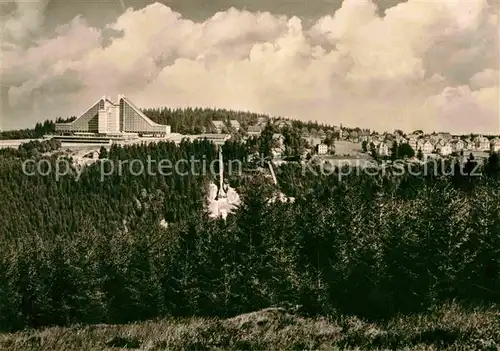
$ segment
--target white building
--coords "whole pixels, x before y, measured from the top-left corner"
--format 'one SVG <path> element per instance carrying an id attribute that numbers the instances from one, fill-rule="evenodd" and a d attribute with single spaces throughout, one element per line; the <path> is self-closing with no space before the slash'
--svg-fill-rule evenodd
<path id="1" fill-rule="evenodd" d="M 127 133 L 150 134 L 156 136 L 168 136 L 171 131 L 170 126 L 157 124 L 151 120 L 138 108 L 129 100 L 124 95 L 118 95 L 118 103 L 113 102 L 109 97 L 103 97 L 95 103 L 74 121 L 70 123 L 56 123 L 55 128 L 56 133 L 81 133 L 104 134 L 108 135 L 113 134 Z"/>
<path id="2" fill-rule="evenodd" d="M 455 139 L 451 141 L 452 152 L 456 152 L 459 153 L 464 150 L 465 150 L 466 146 L 465 142 L 463 140 L 459 139 Z"/>
<path id="3" fill-rule="evenodd" d="M 464 141 L 464 150 L 471 150 L 475 149 L 475 143 L 468 139 L 467 139 L 465 140 Z"/>
<path id="4" fill-rule="evenodd" d="M 430 140 L 428 140 L 424 142 L 421 148 L 422 152 L 425 154 L 429 154 L 433 152 L 434 150 L 434 146 Z"/>
<path id="5" fill-rule="evenodd" d="M 376 147 L 377 153 L 378 155 L 383 156 L 388 156 L 389 154 L 389 148 L 388 144 L 384 142 L 380 142 Z"/>
<path id="6" fill-rule="evenodd" d="M 490 149 L 490 142 L 487 137 L 481 136 L 479 136 L 474 139 L 475 147 L 477 151 L 489 151 Z"/>
<path id="7" fill-rule="evenodd" d="M 320 155 L 327 154 L 328 152 L 328 146 L 325 144 L 320 144 L 317 146 L 318 154 Z"/>
<path id="8" fill-rule="evenodd" d="M 438 150 L 441 155 L 444 156 L 450 155 L 453 151 L 452 147 L 450 143 L 445 143 L 444 145 L 440 145 Z"/>
<path id="9" fill-rule="evenodd" d="M 500 138 L 497 137 L 492 140 L 491 141 L 490 146 L 490 150 L 493 152 L 500 152 Z"/>
<path id="10" fill-rule="evenodd" d="M 274 133 L 272 137 L 276 144 L 278 148 L 283 148 L 284 144 L 284 136 L 282 134 L 278 133 Z"/>

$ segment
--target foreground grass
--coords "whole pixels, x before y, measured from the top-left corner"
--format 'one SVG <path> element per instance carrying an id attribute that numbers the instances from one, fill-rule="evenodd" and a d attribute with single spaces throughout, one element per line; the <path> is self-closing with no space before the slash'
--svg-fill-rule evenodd
<path id="1" fill-rule="evenodd" d="M 370 323 L 354 317 L 320 318 L 307 318 L 288 313 L 281 309 L 268 309 L 227 319 L 192 318 L 188 319 L 168 319 L 125 325 L 100 325 L 64 327 L 53 327 L 41 330 L 31 330 L 9 334 L 0 334 L 0 350 L 112 350 L 129 349 L 152 350 L 203 350 L 252 349 L 257 350 L 282 349 L 317 349 L 326 350 L 349 349 L 391 349 L 436 350 L 450 349 L 500 350 L 500 311 L 496 309 L 467 311 L 456 306 L 452 305 L 424 315 L 403 316 L 384 323 Z"/>

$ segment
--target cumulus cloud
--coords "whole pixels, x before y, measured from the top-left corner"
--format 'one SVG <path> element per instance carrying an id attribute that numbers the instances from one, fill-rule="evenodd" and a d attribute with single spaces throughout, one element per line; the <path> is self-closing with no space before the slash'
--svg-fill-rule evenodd
<path id="1" fill-rule="evenodd" d="M 5 22 L 1 29 L 3 38 L 2 42 L 6 44 L 19 43 L 31 38 L 39 32 L 44 20 L 44 12 L 50 0 L 32 0 L 28 1 L 24 0 L 4 0 L 0 5 L 0 11 L 2 14 L 2 18 Z"/>
<path id="2" fill-rule="evenodd" d="M 436 120 L 436 129 L 441 130 L 446 129 L 453 133 L 473 133 L 484 134 L 489 132 L 499 134 L 498 105 L 498 88 L 490 88 L 472 92 L 468 86 L 447 87 L 439 96 L 433 97 L 435 105 L 439 113 L 440 118 Z M 486 108 L 491 105 L 494 108 Z M 496 103 L 494 100 L 496 94 Z M 497 110 L 495 111 L 495 104 Z"/>
<path id="3" fill-rule="evenodd" d="M 497 87 L 499 83 L 499 74 L 498 70 L 495 70 L 490 68 L 474 74 L 470 80 L 470 86 L 473 88 L 478 89 L 492 87 Z"/>
<path id="4" fill-rule="evenodd" d="M 80 16 L 61 28 L 51 37 L 40 39 L 28 51 L 16 46 L 4 52 L 3 80 L 8 83 L 12 112 L 4 121 L 4 126 L 21 109 L 27 125 L 41 119 L 78 113 L 98 96 L 125 93 L 140 106 L 204 106 L 250 110 L 301 119 L 384 130 L 403 129 L 447 130 L 457 133 L 499 133 L 498 86 L 498 16 L 485 0 L 470 1 L 450 0 L 431 2 L 412 0 L 388 9 L 382 16 L 371 0 L 345 0 L 339 10 L 321 18 L 311 26 L 305 27 L 301 18 L 229 9 L 199 23 L 188 20 L 158 2 L 138 11 L 129 10 L 104 29 L 92 28 Z"/>

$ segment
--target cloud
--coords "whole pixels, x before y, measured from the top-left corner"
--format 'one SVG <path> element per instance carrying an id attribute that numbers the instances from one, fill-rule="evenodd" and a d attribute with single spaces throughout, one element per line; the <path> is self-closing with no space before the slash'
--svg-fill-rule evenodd
<path id="1" fill-rule="evenodd" d="M 447 88 L 438 96 L 434 98 L 440 117 L 437 121 L 436 129 L 441 130 L 447 130 L 453 133 L 462 134 L 471 133 L 484 134 L 493 133 L 500 134 L 498 112 L 496 114 L 494 109 L 489 109 L 484 106 L 491 106 L 498 105 L 498 90 L 494 88 L 489 88 L 474 92 L 467 86 L 458 86 L 460 87 Z M 493 99 L 496 94 L 496 103 Z"/>
<path id="2" fill-rule="evenodd" d="M 307 27 L 301 18 L 274 15 L 270 13 L 241 11 L 233 8 L 220 12 L 203 22 L 187 20 L 166 6 L 157 3 L 136 11 L 130 9 L 104 29 L 92 28 L 80 16 L 61 28 L 50 38 L 41 38 L 27 51 L 18 46 L 5 50 L 2 78 L 8 83 L 11 111 L 4 121 L 14 125 L 14 115 L 22 109 L 26 125 L 45 118 L 79 113 L 98 96 L 125 93 L 140 106 L 204 106 L 250 110 L 301 119 L 384 130 L 403 129 L 448 130 L 460 133 L 475 129 L 498 134 L 498 78 L 498 43 L 497 15 L 486 1 L 445 0 L 437 2 L 408 1 L 386 10 L 382 16 L 370 0 L 346 0 L 340 9 Z"/>
<path id="3" fill-rule="evenodd" d="M 4 15 L 1 17 L 6 17 L 1 34 L 3 39 L 7 44 L 16 43 L 23 43 L 38 33 L 44 21 L 44 12 L 50 0 L 32 0 L 28 1 L 24 0 L 7 0 L 2 2 L 0 10 Z"/>
<path id="4" fill-rule="evenodd" d="M 473 88 L 481 89 L 482 88 L 493 87 L 497 87 L 499 84 L 499 74 L 498 70 L 489 68 L 475 74 L 474 74 L 470 80 L 470 84 L 469 85 Z"/>

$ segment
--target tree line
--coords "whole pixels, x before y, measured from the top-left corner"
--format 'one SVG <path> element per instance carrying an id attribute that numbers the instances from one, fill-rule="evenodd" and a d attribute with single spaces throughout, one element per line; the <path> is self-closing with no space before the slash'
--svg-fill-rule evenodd
<path id="1" fill-rule="evenodd" d="M 34 128 L 30 129 L 24 129 L 4 131 L 0 131 L 0 140 L 23 139 L 34 139 L 41 138 L 47 134 L 51 134 L 55 132 L 55 123 L 68 123 L 74 121 L 76 117 L 63 118 L 59 117 L 55 121 L 51 120 L 46 120 L 43 122 L 37 122 Z"/>

